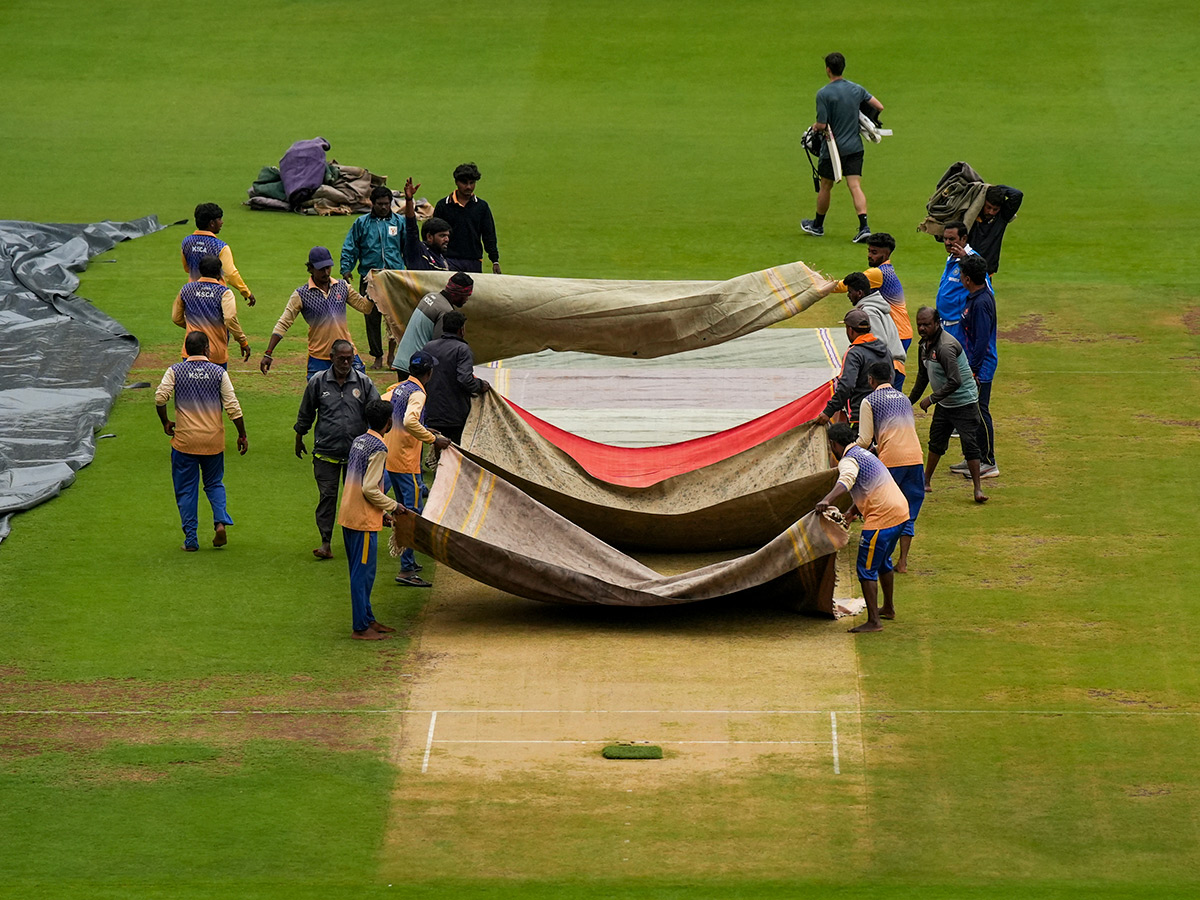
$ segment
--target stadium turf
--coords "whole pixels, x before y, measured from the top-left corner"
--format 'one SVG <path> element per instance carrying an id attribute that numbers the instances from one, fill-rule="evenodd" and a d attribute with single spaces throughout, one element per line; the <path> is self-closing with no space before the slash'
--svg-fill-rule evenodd
<path id="1" fill-rule="evenodd" d="M 2 216 L 77 223 L 154 214 L 171 223 L 205 200 L 226 208 L 224 233 L 259 304 L 239 311 L 258 357 L 314 243 L 338 249 L 349 221 L 246 212 L 239 204 L 255 174 L 298 138 L 328 137 L 334 158 L 388 175 L 396 187 L 411 173 L 431 200 L 449 191 L 453 165 L 474 159 L 498 221 L 503 266 L 511 273 L 624 278 L 723 278 L 797 258 L 839 276 L 863 265 L 847 193 L 837 190 L 823 240 L 798 232 L 815 199 L 798 137 L 811 118 L 825 51 L 846 52 L 849 76 L 879 95 L 894 136 L 866 153 L 872 228 L 893 232 L 911 311 L 931 298 L 944 257 L 914 230 L 936 178 L 957 159 L 1026 192 L 996 283 L 1002 338 L 994 401 L 1002 478 L 985 483 L 993 501 L 978 510 L 944 470 L 923 513 L 894 628 L 858 639 L 867 772 L 860 783 L 870 832 L 812 850 L 823 871 L 784 883 L 754 875 L 753 859 L 718 879 L 546 880 L 514 858 L 509 872 L 425 871 L 389 889 L 378 859 L 389 816 L 394 719 L 365 712 L 402 702 L 408 631 L 423 597 L 387 584 L 392 561 L 383 559 L 375 612 L 402 631 L 387 648 L 349 642 L 344 561 L 314 562 L 311 471 L 290 452 L 303 342 L 294 332 L 269 380 L 248 363 L 230 365 L 246 414 L 251 453 L 226 456 L 232 527 L 227 550 L 181 554 L 163 437 L 146 390 L 119 398 L 94 462 L 58 500 L 16 517 L 0 556 L 0 895 L 13 897 L 414 896 L 1028 897 L 1186 895 L 1200 889 L 1200 782 L 1191 758 L 1200 725 L 1200 647 L 1194 618 L 1198 353 L 1200 302 L 1189 268 L 1196 222 L 1192 167 L 1197 24 L 1174 4 L 1116 2 L 971 8 L 945 2 L 851 10 L 810 3 L 465 3 L 449 7 L 288 0 L 186 11 L 174 3 L 13 2 L 0 9 Z M 129 380 L 156 381 L 179 347 L 168 309 L 181 280 L 177 248 L 185 229 L 176 227 L 110 252 L 84 275 L 81 291 L 139 335 L 144 352 Z M 738 786 L 739 816 L 790 800 L 803 820 L 807 785 L 783 764 L 771 777 Z M 709 819 L 672 824 L 672 835 L 700 859 L 723 814 L 718 792 Z M 834 296 L 799 318 L 798 326 L 835 324 L 845 301 Z M 25 716 L 19 710 L 135 711 L 129 716 Z M 549 816 L 539 837 L 552 848 L 562 818 Z M 571 788 L 572 814 L 586 819 L 588 798 Z M 608 825 L 594 824 L 596 847 L 614 839 Z"/>

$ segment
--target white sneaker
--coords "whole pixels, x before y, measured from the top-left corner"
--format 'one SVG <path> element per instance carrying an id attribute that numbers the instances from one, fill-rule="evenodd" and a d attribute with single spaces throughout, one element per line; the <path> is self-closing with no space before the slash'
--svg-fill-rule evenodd
<path id="1" fill-rule="evenodd" d="M 950 466 L 950 471 L 958 473 L 969 472 L 969 463 L 964 459 Z"/>
<path id="2" fill-rule="evenodd" d="M 980 479 L 998 477 L 1000 473 L 997 465 L 982 465 L 980 471 Z"/>

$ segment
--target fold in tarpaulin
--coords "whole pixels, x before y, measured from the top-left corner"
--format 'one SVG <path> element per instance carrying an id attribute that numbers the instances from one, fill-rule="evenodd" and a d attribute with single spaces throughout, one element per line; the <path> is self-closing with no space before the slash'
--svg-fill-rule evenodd
<path id="1" fill-rule="evenodd" d="M 469 577 L 507 593 L 545 602 L 631 606 L 671 605 L 730 596 L 767 596 L 781 600 L 800 611 L 835 615 L 832 597 L 836 552 L 848 543 L 848 532 L 823 517 L 810 512 L 753 553 L 677 575 L 663 576 L 605 543 L 476 464 L 452 448 L 444 452 L 423 514 L 397 515 L 391 541 L 393 553 L 409 545 Z"/>
<path id="2" fill-rule="evenodd" d="M 492 391 L 473 407 L 472 418 L 464 432 L 463 447 L 474 450 L 468 438 L 486 440 L 486 432 L 492 425 L 482 426 L 482 417 L 499 403 L 507 404 L 536 433 L 563 451 L 594 477 L 611 484 L 632 487 L 647 487 L 677 475 L 706 467 L 755 447 L 817 417 L 832 395 L 834 385 L 830 382 L 781 408 L 737 427 L 680 443 L 645 447 L 621 447 L 604 444 L 572 434 L 533 415 L 510 401 L 492 397 Z"/>
<path id="3" fill-rule="evenodd" d="M 119 242 L 162 230 L 155 216 L 129 222 L 82 225 L 0 221 L 0 330 L 4 334 L 0 365 L 0 541 L 8 534 L 10 514 L 36 505 L 57 495 L 94 456 L 93 430 L 102 425 L 138 352 L 138 341 L 117 322 L 72 293 L 79 283 L 76 273 L 85 270 L 89 258 L 109 250 Z"/>
<path id="4" fill-rule="evenodd" d="M 579 351 L 607 356 L 649 359 L 722 343 L 790 318 L 832 292 L 834 285 L 800 261 L 722 281 L 630 281 L 473 274 L 474 292 L 467 306 L 471 344 L 477 364 L 544 350 Z M 444 288 L 450 273 L 384 270 L 370 273 L 367 291 L 388 321 L 392 334 L 399 339 L 421 297 Z"/>
<path id="5" fill-rule="evenodd" d="M 556 438 L 530 425 L 527 414 L 491 393 L 476 399 L 459 448 L 465 456 L 601 540 L 618 547 L 665 552 L 688 552 L 762 546 L 806 514 L 832 487 L 838 472 L 831 468 L 825 429 L 810 423 L 821 407 L 813 405 L 793 417 L 769 416 L 776 424 L 768 429 L 761 420 L 690 444 L 703 444 L 708 452 L 690 457 L 690 462 L 709 459 L 701 468 L 675 471 L 661 479 L 618 479 L 617 475 L 645 466 L 647 453 L 675 448 L 623 448 L 587 443 L 603 449 L 611 477 L 596 474 L 576 457 L 579 447 L 564 448 Z M 814 394 L 823 404 L 829 389 Z"/>

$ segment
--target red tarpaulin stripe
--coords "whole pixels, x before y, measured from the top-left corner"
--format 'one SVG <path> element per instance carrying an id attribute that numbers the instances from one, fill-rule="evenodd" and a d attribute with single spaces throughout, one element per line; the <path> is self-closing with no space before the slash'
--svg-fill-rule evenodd
<path id="1" fill-rule="evenodd" d="M 571 457 L 592 476 L 609 483 L 631 487 L 645 487 L 683 473 L 692 471 L 728 458 L 762 443 L 814 418 L 821 413 L 832 394 L 834 382 L 830 382 L 774 411 L 731 429 L 680 443 L 649 447 L 619 447 L 592 441 L 566 431 L 541 419 L 509 400 L 504 399 L 535 431 Z"/>

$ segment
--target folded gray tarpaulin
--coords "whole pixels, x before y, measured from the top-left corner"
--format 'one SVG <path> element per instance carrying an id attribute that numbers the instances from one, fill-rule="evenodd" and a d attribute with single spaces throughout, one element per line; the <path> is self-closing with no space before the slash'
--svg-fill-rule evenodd
<path id="1" fill-rule="evenodd" d="M 835 616 L 839 611 L 833 598 L 835 554 L 849 542 L 846 530 L 812 511 L 753 553 L 673 576 L 663 575 L 618 551 L 450 448 L 443 452 L 436 478 L 423 513 L 396 515 L 390 549 L 409 545 L 475 580 L 512 594 L 546 602 L 627 606 L 663 606 L 731 596 L 768 596 L 801 611 Z"/>
<path id="2" fill-rule="evenodd" d="M 90 258 L 111 249 L 116 243 L 162 230 L 156 216 L 149 216 L 130 222 L 104 222 L 87 225 L 0 221 L 0 542 L 9 534 L 11 513 L 34 506 L 57 495 L 94 456 L 94 430 L 102 425 L 139 350 L 138 342 L 119 323 L 73 293 Z"/>

